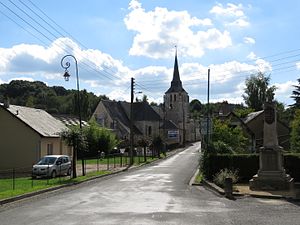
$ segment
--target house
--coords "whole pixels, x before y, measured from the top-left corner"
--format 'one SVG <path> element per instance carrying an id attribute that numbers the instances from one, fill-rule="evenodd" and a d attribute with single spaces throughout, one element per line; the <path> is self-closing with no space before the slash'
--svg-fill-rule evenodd
<path id="1" fill-rule="evenodd" d="M 49 154 L 62 154 L 71 155 L 72 149 L 64 143 L 60 137 L 59 133 L 67 128 L 63 123 L 56 119 L 45 111 L 44 110 L 20 106 L 4 104 L 0 104 L 0 170 L 16 168 L 29 168 L 43 156 Z"/>
<path id="2" fill-rule="evenodd" d="M 242 118 L 241 118 L 235 113 L 231 111 L 225 115 L 221 114 L 218 115 L 218 119 L 219 119 L 222 121 L 227 121 L 229 122 L 229 126 L 233 128 L 238 127 L 240 127 L 242 130 L 243 134 L 248 140 L 248 151 L 250 152 L 254 152 L 256 147 L 255 134 L 248 126 Z"/>
<path id="3" fill-rule="evenodd" d="M 165 137 L 169 134 L 173 133 L 174 134 L 178 133 L 178 128 L 172 121 L 168 121 L 164 120 L 156 110 L 146 102 L 134 102 L 133 105 L 133 129 L 135 137 L 134 140 L 136 144 L 140 139 L 152 140 L 156 136 L 160 135 Z M 112 129 L 117 136 L 120 140 L 129 140 L 130 136 L 130 103 L 122 101 L 101 100 L 93 113 L 93 116 L 98 124 L 109 129 Z M 170 144 L 178 143 L 178 138 L 171 135 L 166 141 L 169 145 Z"/>
<path id="4" fill-rule="evenodd" d="M 255 145 L 257 150 L 258 148 L 263 146 L 263 136 L 264 116 L 264 109 L 260 111 L 254 112 L 247 115 L 247 116 L 244 120 L 244 122 L 254 134 L 255 140 Z M 283 147 L 285 149 L 289 149 L 289 140 L 290 132 L 289 127 L 282 122 L 278 119 L 277 120 L 277 129 L 278 141 L 279 145 Z"/>
<path id="5" fill-rule="evenodd" d="M 165 92 L 164 99 L 164 103 L 159 106 L 151 106 L 146 102 L 137 102 L 133 103 L 133 117 L 135 142 L 141 139 L 151 140 L 156 136 L 160 135 L 165 143 L 169 145 L 178 144 L 182 144 L 193 141 L 200 140 L 200 122 L 190 118 L 189 105 L 189 98 L 188 94 L 184 89 L 181 81 L 178 66 L 177 53 L 176 51 L 173 75 L 170 88 Z M 97 122 L 102 126 L 113 130 L 120 139 L 129 139 L 130 131 L 130 103 L 118 101 L 113 101 L 103 100 L 99 102 L 93 115 Z"/>

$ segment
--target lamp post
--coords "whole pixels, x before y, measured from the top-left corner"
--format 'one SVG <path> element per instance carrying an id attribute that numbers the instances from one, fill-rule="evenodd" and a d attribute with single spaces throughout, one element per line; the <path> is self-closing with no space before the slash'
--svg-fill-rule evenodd
<path id="1" fill-rule="evenodd" d="M 73 58 L 75 62 L 75 67 L 77 83 L 77 103 L 79 120 L 80 131 L 82 128 L 81 110 L 80 103 L 80 94 L 79 85 L 78 66 L 77 60 L 73 55 L 67 54 L 69 55 L 65 55 L 61 60 L 61 65 L 65 70 L 64 77 L 65 81 L 69 81 L 70 75 L 68 71 L 68 69 L 71 65 L 69 61 L 66 61 L 64 64 L 64 60 L 69 57 L 69 58 Z M 76 150 L 73 146 L 73 161 L 72 166 L 73 174 L 73 178 L 77 178 L 76 169 L 77 151 L 77 147 Z M 83 175 L 85 175 L 84 168 L 84 162 L 82 159 L 83 164 L 82 167 L 82 171 Z"/>

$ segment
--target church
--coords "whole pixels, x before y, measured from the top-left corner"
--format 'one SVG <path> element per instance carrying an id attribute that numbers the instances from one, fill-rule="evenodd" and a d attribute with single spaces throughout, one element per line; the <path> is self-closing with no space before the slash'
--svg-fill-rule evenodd
<path id="1" fill-rule="evenodd" d="M 190 117 L 189 106 L 189 96 L 183 87 L 179 71 L 177 55 L 177 51 L 176 50 L 174 64 L 173 77 L 169 88 L 164 95 L 164 103 L 159 106 L 152 106 L 145 102 L 133 102 L 133 123 L 134 141 L 136 145 L 140 139 L 144 139 L 150 141 L 156 136 L 160 136 L 167 145 L 184 145 L 188 142 L 192 142 L 200 140 L 200 130 L 199 121 L 195 120 Z M 97 106 L 93 115 L 98 124 L 112 130 L 120 140 L 129 140 L 130 132 L 130 103 L 122 101 L 101 100 Z"/>

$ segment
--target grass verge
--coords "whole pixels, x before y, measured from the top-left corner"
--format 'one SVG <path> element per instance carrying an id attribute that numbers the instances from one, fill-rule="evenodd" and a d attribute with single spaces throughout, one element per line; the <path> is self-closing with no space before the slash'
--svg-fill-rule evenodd
<path id="1" fill-rule="evenodd" d="M 69 177 L 60 177 L 52 179 L 33 179 L 32 181 L 31 177 L 17 178 L 16 178 L 14 182 L 12 179 L 0 179 L 0 200 L 16 196 L 33 192 L 45 189 L 62 185 L 67 184 L 77 183 L 82 181 L 87 180 L 93 177 L 113 173 L 110 171 L 98 171 L 100 172 L 94 171 L 96 172 L 91 172 L 86 174 L 86 176 L 78 176 L 78 177 L 74 179 Z"/>

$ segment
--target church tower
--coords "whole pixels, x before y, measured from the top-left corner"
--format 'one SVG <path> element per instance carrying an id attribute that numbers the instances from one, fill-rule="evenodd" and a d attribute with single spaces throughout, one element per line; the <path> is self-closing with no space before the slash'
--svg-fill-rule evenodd
<path id="1" fill-rule="evenodd" d="M 172 79 L 170 88 L 165 92 L 164 98 L 164 102 L 166 117 L 167 120 L 171 120 L 172 121 L 177 125 L 179 129 L 180 141 L 181 144 L 184 144 L 186 140 L 186 134 L 189 112 L 189 98 L 188 94 L 184 89 L 182 86 L 182 83 L 180 79 L 179 69 L 178 68 L 177 49 L 176 49 L 173 75 L 173 79 Z"/>

